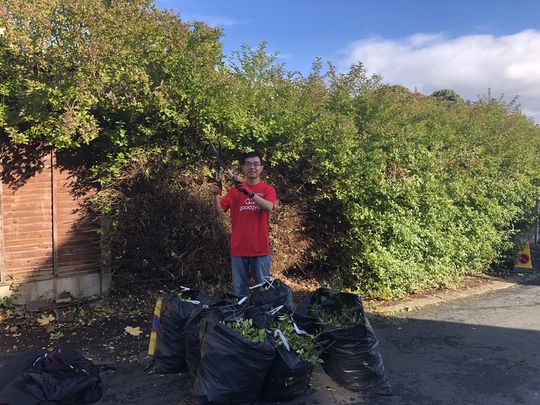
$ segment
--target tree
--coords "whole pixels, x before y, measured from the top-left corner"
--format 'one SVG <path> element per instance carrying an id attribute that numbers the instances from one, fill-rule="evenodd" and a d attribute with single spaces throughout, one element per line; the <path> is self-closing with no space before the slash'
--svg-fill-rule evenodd
<path id="1" fill-rule="evenodd" d="M 4 0 L 0 12 L 6 29 L 1 37 L 0 137 L 13 143 L 24 144 L 35 141 L 42 141 L 56 148 L 89 148 L 97 158 L 95 170 L 105 181 L 108 173 L 112 176 L 134 149 L 172 145 L 184 151 L 196 142 L 204 110 L 200 109 L 213 82 L 217 66 L 221 64 L 222 57 L 219 31 L 200 23 L 188 24 L 170 12 L 156 9 L 149 0 L 122 0 L 111 2 L 99 0 L 37 0 L 30 2 L 23 0 Z"/>
<path id="2" fill-rule="evenodd" d="M 463 102 L 463 100 L 454 90 L 448 89 L 443 89 L 435 91 L 430 95 L 438 99 L 454 103 L 457 102 Z"/>

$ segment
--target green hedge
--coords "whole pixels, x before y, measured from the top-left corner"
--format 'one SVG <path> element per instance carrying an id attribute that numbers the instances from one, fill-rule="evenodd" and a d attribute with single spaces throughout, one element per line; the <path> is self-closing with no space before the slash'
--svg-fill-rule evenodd
<path id="1" fill-rule="evenodd" d="M 267 54 L 264 44 L 254 49 L 246 46 L 227 59 L 221 52 L 220 32 L 201 23 L 185 24 L 176 14 L 156 9 L 150 1 L 55 1 L 35 0 L 30 8 L 25 0 L 13 0 L 0 7 L 4 30 L 0 37 L 0 139 L 13 145 L 43 141 L 57 148 L 85 151 L 94 180 L 113 189 L 124 165 L 143 153 L 167 156 L 171 164 L 186 172 L 203 163 L 212 164 L 207 142 L 220 140 L 230 163 L 243 151 L 254 147 L 264 151 L 274 180 L 286 178 L 287 190 L 279 190 L 283 202 L 303 206 L 305 239 L 316 240 L 320 250 L 308 252 L 312 272 L 336 272 L 350 287 L 367 295 L 390 298 L 431 287 L 451 285 L 465 275 L 483 271 L 511 251 L 518 236 L 529 227 L 540 182 L 540 128 L 520 112 L 519 106 L 488 95 L 474 102 L 464 101 L 449 88 L 425 96 L 382 83 L 382 77 L 368 77 L 361 63 L 342 75 L 316 59 L 310 76 L 288 71 Z M 105 203 L 104 209 L 115 210 Z"/>

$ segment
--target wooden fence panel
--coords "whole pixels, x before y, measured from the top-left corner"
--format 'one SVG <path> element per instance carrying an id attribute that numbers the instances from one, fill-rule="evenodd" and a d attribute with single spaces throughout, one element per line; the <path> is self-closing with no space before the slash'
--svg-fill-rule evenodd
<path id="1" fill-rule="evenodd" d="M 88 194 L 74 199 L 72 183 L 78 181 L 74 175 L 65 170 L 57 169 L 54 173 L 55 204 L 56 222 L 56 239 L 58 248 L 56 250 L 57 270 L 58 274 L 73 272 L 75 268 L 79 271 L 88 270 L 92 268 L 99 268 L 101 256 L 100 244 L 98 231 L 99 227 L 95 220 L 86 214 L 83 208 L 85 200 L 92 194 Z"/>
<path id="2" fill-rule="evenodd" d="M 2 181 L 0 185 L 0 264 L 1 282 L 28 280 L 36 278 L 44 278 L 82 272 L 99 272 L 101 268 L 101 253 L 99 233 L 99 223 L 88 216 L 81 206 L 91 193 L 79 193 L 75 191 L 78 179 L 70 170 L 57 164 L 55 152 L 40 153 L 40 169 L 23 181 L 19 182 L 16 174 L 10 172 L 10 182 Z"/>
<path id="3" fill-rule="evenodd" d="M 3 254 L 3 281 L 18 280 L 41 276 L 51 276 L 54 271 L 51 258 L 53 250 L 52 231 L 52 190 L 51 186 L 52 164 L 52 156 L 50 152 L 43 157 L 43 166 L 34 176 L 25 181 L 23 185 L 15 187 L 9 184 L 2 183 L 2 229 L 4 245 Z M 15 177 L 15 181 L 20 179 Z"/>

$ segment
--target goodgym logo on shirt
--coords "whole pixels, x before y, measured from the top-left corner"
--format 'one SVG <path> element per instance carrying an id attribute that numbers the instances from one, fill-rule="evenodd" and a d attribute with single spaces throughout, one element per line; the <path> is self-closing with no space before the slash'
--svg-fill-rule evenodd
<path id="1" fill-rule="evenodd" d="M 253 211 L 261 209 L 251 198 L 247 197 L 244 201 L 244 205 L 240 205 L 239 210 L 241 211 L 239 212 L 246 211 Z M 262 197 L 264 197 L 265 193 L 255 193 L 258 195 Z"/>

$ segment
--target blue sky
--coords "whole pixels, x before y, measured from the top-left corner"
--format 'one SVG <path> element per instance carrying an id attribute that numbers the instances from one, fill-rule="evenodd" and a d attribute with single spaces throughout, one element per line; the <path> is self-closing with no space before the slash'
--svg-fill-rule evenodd
<path id="1" fill-rule="evenodd" d="M 400 84 L 427 94 L 442 88 L 452 88 L 464 97 L 474 100 L 490 88 L 496 96 L 503 94 L 508 100 L 517 95 L 525 113 L 540 123 L 540 0 L 534 0 L 453 0 L 382 0 L 302 1 L 192 0 L 157 0 L 156 5 L 161 8 L 173 9 L 187 21 L 203 21 L 212 26 L 220 26 L 224 33 L 222 40 L 226 54 L 239 49 L 243 43 L 255 46 L 263 41 L 268 41 L 268 51 L 280 53 L 279 60 L 290 70 L 298 70 L 304 74 L 309 73 L 312 62 L 317 57 L 333 62 L 342 72 L 352 63 L 361 61 L 369 72 L 380 74 L 385 82 Z"/>

